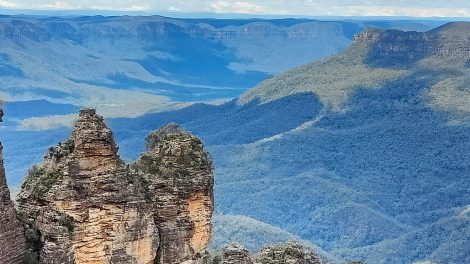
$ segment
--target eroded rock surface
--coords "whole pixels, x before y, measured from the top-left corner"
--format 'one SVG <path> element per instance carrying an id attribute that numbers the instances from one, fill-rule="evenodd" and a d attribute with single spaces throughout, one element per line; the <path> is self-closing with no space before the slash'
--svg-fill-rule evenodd
<path id="1" fill-rule="evenodd" d="M 21 263 L 25 249 L 25 241 L 23 235 L 23 230 L 21 225 L 17 218 L 17 216 L 14 205 L 10 197 L 10 192 L 7 186 L 5 171 L 3 161 L 3 148 L 0 142 L 0 263 L 11 264 Z M 3 110 L 0 104 L 0 123 L 3 118 Z"/>
<path id="2" fill-rule="evenodd" d="M 232 245 L 225 246 L 222 250 L 221 254 L 219 256 L 215 256 L 213 262 L 215 264 L 253 264 L 253 262 L 249 253 L 247 249 L 242 246 L 238 244 L 230 244 Z"/>
<path id="3" fill-rule="evenodd" d="M 270 246 L 264 248 L 256 254 L 252 255 L 242 246 L 238 244 L 232 244 L 223 248 L 221 252 L 212 258 L 212 264 L 323 264 L 330 263 L 310 249 L 296 242 L 287 242 L 287 243 Z"/>
<path id="4" fill-rule="evenodd" d="M 206 250 L 210 241 L 212 228 L 211 221 L 213 210 L 213 176 L 211 159 L 204 149 L 201 141 L 175 124 L 170 124 L 147 136 L 147 150 L 134 164 L 127 164 L 121 160 L 111 131 L 93 109 L 83 109 L 70 139 L 48 150 L 44 158 L 44 162 L 31 168 L 18 197 L 19 213 L 27 243 L 25 263 L 70 264 L 105 264 L 109 263 L 156 264 L 313 264 L 323 263 L 318 255 L 299 244 L 289 243 L 267 247 L 257 254 L 252 256 L 242 245 L 234 244 L 225 247 L 221 253 L 211 258 Z M 20 230 L 18 244 L 5 243 L 10 246 L 24 246 L 21 225 L 10 225 L 10 231 Z M 0 263 L 20 263 L 21 258 L 9 257 L 12 261 Z M 9 252 L 25 252 L 17 248 L 11 248 Z M 2 229 L 1 238 L 6 235 L 14 236 Z M 11 204 L 11 214 L 17 217 Z"/>
<path id="5" fill-rule="evenodd" d="M 282 264 L 286 263 L 293 264 L 320 264 L 324 263 L 318 255 L 314 252 L 297 243 L 290 242 L 288 243 L 265 247 L 256 256 L 254 261 L 258 264 Z"/>
<path id="6" fill-rule="evenodd" d="M 89 108 L 81 111 L 73 133 L 69 140 L 48 151 L 42 164 L 31 169 L 19 195 L 19 207 L 23 217 L 31 258 L 40 263 L 146 263 L 199 263 L 205 259 L 205 252 L 211 233 L 211 220 L 213 204 L 213 178 L 211 162 L 200 141 L 190 134 L 172 125 L 150 135 L 148 150 L 139 161 L 131 166 L 126 164 L 120 159 L 113 135 L 102 118 Z"/>
<path id="7" fill-rule="evenodd" d="M 211 234 L 211 218 L 213 210 L 213 187 L 212 164 L 208 154 L 204 151 L 201 141 L 187 132 L 183 131 L 175 124 L 171 124 L 151 134 L 147 137 L 148 147 L 147 151 L 133 166 L 144 181 L 147 189 L 146 195 L 153 208 L 159 208 L 153 212 L 161 237 L 161 245 L 158 252 L 157 262 L 166 264 L 179 263 L 189 259 L 198 259 L 202 258 L 210 240 Z"/>

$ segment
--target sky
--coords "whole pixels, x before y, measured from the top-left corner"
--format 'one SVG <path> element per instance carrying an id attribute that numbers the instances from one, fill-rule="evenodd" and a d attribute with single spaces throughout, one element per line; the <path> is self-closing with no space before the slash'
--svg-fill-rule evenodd
<path id="1" fill-rule="evenodd" d="M 126 12 L 163 13 L 202 13 L 260 15 L 305 16 L 400 16 L 423 17 L 470 17 L 470 0 L 341 0 L 251 0 L 235 1 L 213 0 L 87 0 L 0 0 L 0 14 L 4 10 L 49 10 L 53 11 L 70 10 L 98 11 L 100 10 Z"/>

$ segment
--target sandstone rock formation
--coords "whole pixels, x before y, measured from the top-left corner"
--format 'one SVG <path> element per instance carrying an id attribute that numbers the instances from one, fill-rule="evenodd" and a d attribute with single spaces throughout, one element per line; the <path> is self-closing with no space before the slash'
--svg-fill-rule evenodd
<path id="1" fill-rule="evenodd" d="M 210 221 L 213 209 L 213 177 L 211 160 L 198 139 L 173 124 L 150 135 L 148 150 L 136 164 L 127 165 L 120 158 L 112 133 L 102 118 L 90 109 L 83 109 L 80 114 L 71 138 L 67 141 L 49 150 L 42 164 L 31 169 L 19 195 L 19 207 L 25 225 L 31 260 L 41 263 L 146 263 L 200 263 L 206 259 L 205 251 L 211 234 L 211 226 Z"/>
<path id="2" fill-rule="evenodd" d="M 0 240 L 4 246 L 0 249 L 0 264 L 20 263 L 35 264 L 89 264 L 93 263 L 178 264 L 261 264 L 269 263 L 316 264 L 323 263 L 317 255 L 299 244 L 291 243 L 267 247 L 252 257 L 245 248 L 237 244 L 226 246 L 220 254 L 211 258 L 206 250 L 211 237 L 211 219 L 213 211 L 213 183 L 212 163 L 200 140 L 174 124 L 170 124 L 147 136 L 147 150 L 134 164 L 127 164 L 121 160 L 111 131 L 93 109 L 83 109 L 80 114 L 70 139 L 49 149 L 44 158 L 44 162 L 30 169 L 18 198 L 19 215 L 24 231 L 16 217 L 16 212 L 10 199 L 2 169 L 0 175 L 2 207 L 0 213 Z"/>
<path id="3" fill-rule="evenodd" d="M 204 252 L 209 243 L 211 235 L 211 218 L 213 210 L 213 197 L 212 190 L 213 182 L 211 161 L 203 149 L 201 141 L 187 132 L 183 131 L 175 124 L 171 124 L 151 134 L 147 138 L 148 146 L 147 153 L 141 156 L 140 160 L 133 166 L 145 182 L 146 194 L 153 207 L 159 209 L 154 211 L 154 218 L 161 236 L 161 245 L 157 254 L 158 262 L 167 264 L 180 263 L 192 257 L 200 258 L 200 254 Z"/>
<path id="4" fill-rule="evenodd" d="M 297 243 L 289 242 L 284 244 L 270 246 L 263 248 L 256 256 L 254 261 L 258 264 L 282 264 L 286 263 L 293 264 L 319 264 L 323 263 L 321 259 L 317 254 L 310 250 Z"/>
<path id="5" fill-rule="evenodd" d="M 287 243 L 270 246 L 265 247 L 258 253 L 253 256 L 250 256 L 249 252 L 242 246 L 238 244 L 229 245 L 223 248 L 221 253 L 213 258 L 212 263 L 215 264 L 287 264 L 285 263 L 294 264 L 323 264 L 328 263 L 311 250 L 298 243 L 292 242 L 287 242 Z"/>
<path id="6" fill-rule="evenodd" d="M 6 185 L 3 167 L 0 171 L 0 221 L 0 264 L 89 264 L 93 263 L 172 264 L 325 264 L 317 254 L 299 244 L 289 243 L 267 247 L 253 257 L 242 245 L 234 244 L 225 247 L 222 252 L 212 258 L 206 251 L 211 237 L 211 219 L 213 211 L 213 180 L 212 163 L 200 140 L 172 123 L 148 135 L 146 152 L 133 164 L 127 164 L 121 160 L 111 131 L 93 109 L 83 109 L 80 114 L 70 139 L 49 149 L 44 158 L 44 162 L 30 169 L 18 198 L 18 219 Z"/>
<path id="7" fill-rule="evenodd" d="M 238 244 L 232 244 L 223 248 L 221 253 L 220 256 L 215 256 L 213 260 L 213 264 L 253 264 L 253 261 L 250 256 L 248 250 L 246 249 L 242 246 Z"/>
<path id="8" fill-rule="evenodd" d="M 2 154 L 3 148 L 0 142 L 0 263 L 11 264 L 21 263 L 25 249 L 25 241 L 23 235 L 23 230 L 21 225 L 17 218 L 16 212 L 12 201 L 10 197 L 10 193 L 7 185 L 5 171 L 3 164 L 3 156 Z M 0 104 L 0 122 L 2 121 L 3 115 L 3 110 Z"/>

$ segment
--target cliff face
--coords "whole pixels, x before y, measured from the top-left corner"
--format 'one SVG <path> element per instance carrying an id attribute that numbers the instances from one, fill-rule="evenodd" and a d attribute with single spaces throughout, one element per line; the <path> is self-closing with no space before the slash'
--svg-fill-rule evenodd
<path id="1" fill-rule="evenodd" d="M 50 149 L 42 164 L 31 169 L 19 195 L 19 207 L 24 219 L 31 258 L 40 263 L 181 263 L 195 263 L 203 259 L 205 250 L 210 237 L 211 229 L 210 221 L 213 204 L 212 194 L 213 180 L 211 162 L 200 141 L 188 133 L 178 129 L 169 131 L 164 127 L 165 137 L 155 137 L 149 147 L 148 152 L 142 155 L 142 159 L 131 166 L 124 163 L 117 154 L 118 150 L 111 131 L 106 127 L 102 117 L 96 115 L 94 110 L 86 109 L 81 111 L 73 133 L 70 139 L 56 147 Z"/>
<path id="2" fill-rule="evenodd" d="M 467 62 L 470 58 L 470 35 L 469 24 L 464 22 L 448 23 L 443 26 L 427 32 L 414 32 L 416 31 L 405 32 L 398 30 L 383 30 L 371 28 L 355 36 L 354 40 L 356 44 L 366 44 L 369 48 L 369 54 L 365 61 L 373 66 L 381 67 L 394 66 L 392 67 L 410 66 L 427 57 L 435 56 L 439 58 L 456 62 Z"/>
<path id="3" fill-rule="evenodd" d="M 23 230 L 21 225 L 17 218 L 16 212 L 12 201 L 10 197 L 10 193 L 7 185 L 5 171 L 3 164 L 3 156 L 2 154 L 3 148 L 0 142 L 0 263 L 7 263 L 12 264 L 21 263 L 24 251 L 25 251 L 25 241 L 23 235 Z M 0 104 L 0 122 L 2 121 L 3 115 L 3 110 Z"/>
<path id="4" fill-rule="evenodd" d="M 45 19 L 34 19 L 28 20 L 4 17 L 1 21 L 5 23 L 0 25 L 0 36 L 12 40 L 19 40 L 23 38 L 38 42 L 49 41 L 55 38 L 61 38 L 76 41 L 99 39 L 107 39 L 116 40 L 120 39 L 143 40 L 151 40 L 177 36 L 186 36 L 192 38 L 211 40 L 243 40 L 255 38 L 284 38 L 295 39 L 303 38 L 307 39 L 318 36 L 319 32 L 324 34 L 329 28 L 341 33 L 342 29 L 340 25 L 331 23 L 325 26 L 318 26 L 317 21 L 305 21 L 286 27 L 276 25 L 269 21 L 265 22 L 254 20 L 243 25 L 238 26 L 228 23 L 223 27 L 210 25 L 210 23 L 194 23 L 191 19 L 187 21 L 156 16 L 150 17 L 137 17 L 124 19 L 119 17 L 96 19 L 90 18 L 79 21 L 75 19 L 63 19 L 52 21 Z"/>

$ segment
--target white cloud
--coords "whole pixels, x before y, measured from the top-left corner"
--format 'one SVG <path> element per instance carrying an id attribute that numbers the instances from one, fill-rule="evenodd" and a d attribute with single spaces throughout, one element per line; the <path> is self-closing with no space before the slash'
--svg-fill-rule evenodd
<path id="1" fill-rule="evenodd" d="M 382 0 L 242 0 L 238 1 L 220 0 L 161 0 L 157 1 L 147 0 L 37 0 L 33 2 L 28 0 L 0 0 L 0 7 L 7 8 L 49 10 L 103 10 L 128 11 L 141 11 L 154 13 L 165 12 L 199 13 L 204 12 L 250 14 L 256 14 L 265 15 L 269 14 L 276 15 L 335 16 L 383 16 L 450 17 L 470 17 L 470 0 L 435 0 L 431 1 L 425 0 L 396 0 L 392 1 Z"/>
<path id="2" fill-rule="evenodd" d="M 44 4 L 44 8 L 45 7 L 49 9 L 60 10 L 60 9 L 65 10 L 71 9 L 74 7 L 69 4 L 70 3 L 60 1 L 56 1 L 56 2 L 48 4 Z"/>
<path id="3" fill-rule="evenodd" d="M 344 11 L 343 15 L 354 16 L 402 16 L 425 17 L 470 17 L 470 8 L 467 9 L 463 8 L 434 8 L 412 7 L 383 6 L 348 6 Z"/>
<path id="4" fill-rule="evenodd" d="M 167 8 L 167 11 L 170 12 L 179 12 L 182 10 L 178 8 L 173 6 L 171 6 Z"/>
<path id="5" fill-rule="evenodd" d="M 85 9 L 92 10 L 104 10 L 127 11 L 148 11 L 153 8 L 148 4 L 116 4 L 110 3 L 86 5 L 82 5 L 78 3 L 72 3 L 75 1 L 57 1 L 52 3 L 47 3 L 36 5 L 36 9 L 49 10 L 81 10 Z"/>
<path id="6" fill-rule="evenodd" d="M 217 13 L 229 13 L 250 14 L 261 14 L 266 13 L 267 10 L 261 6 L 253 3 L 247 2 L 234 2 L 224 1 L 220 1 L 218 2 L 212 3 L 210 6 L 213 11 Z"/>
<path id="7" fill-rule="evenodd" d="M 17 4 L 13 2 L 5 0 L 0 0 L 0 7 L 9 8 L 13 8 L 17 7 Z"/>
<path id="8" fill-rule="evenodd" d="M 141 4 L 143 5 L 137 4 L 133 4 L 131 5 L 122 5 L 118 6 L 108 5 L 94 5 L 85 9 L 100 10 L 106 10 L 125 11 L 148 11 L 152 10 L 152 7 L 150 5 L 146 4 Z"/>

